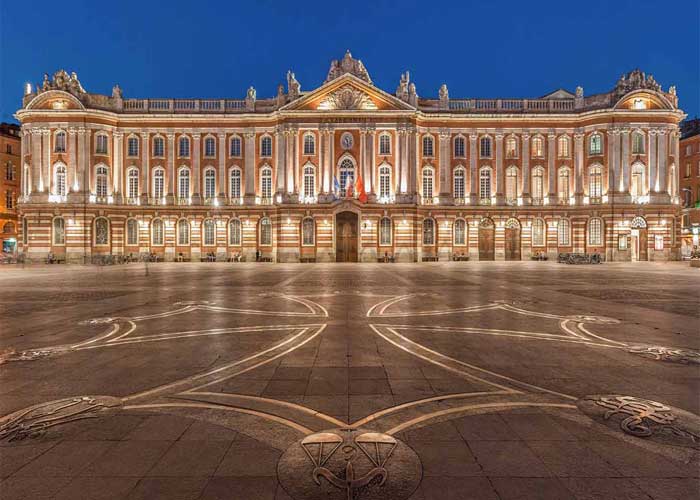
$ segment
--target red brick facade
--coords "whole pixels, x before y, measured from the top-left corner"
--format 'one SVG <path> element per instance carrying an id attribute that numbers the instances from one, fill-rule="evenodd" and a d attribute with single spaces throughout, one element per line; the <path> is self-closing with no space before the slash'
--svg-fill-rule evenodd
<path id="1" fill-rule="evenodd" d="M 18 222 L 18 210 L 17 205 L 21 186 L 20 176 L 21 172 L 20 167 L 22 161 L 20 153 L 20 127 L 13 124 L 1 123 L 0 128 L 0 241 L 3 254 L 14 254 L 17 250 Z"/>

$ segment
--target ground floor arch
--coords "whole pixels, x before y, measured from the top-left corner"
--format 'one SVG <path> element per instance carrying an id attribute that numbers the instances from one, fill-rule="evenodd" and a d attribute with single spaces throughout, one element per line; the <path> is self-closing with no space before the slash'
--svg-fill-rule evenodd
<path id="1" fill-rule="evenodd" d="M 511 218 L 505 224 L 504 242 L 505 256 L 505 260 L 509 261 L 514 260 L 521 260 L 521 231 L 520 224 L 517 219 Z"/>
<path id="2" fill-rule="evenodd" d="M 489 218 L 485 218 L 480 221 L 478 231 L 478 250 L 479 260 L 490 261 L 495 260 L 495 226 L 493 221 Z"/>
<path id="3" fill-rule="evenodd" d="M 359 218 L 357 213 L 350 211 L 336 213 L 335 220 L 335 235 L 336 257 L 336 262 L 358 262 L 358 256 Z"/>

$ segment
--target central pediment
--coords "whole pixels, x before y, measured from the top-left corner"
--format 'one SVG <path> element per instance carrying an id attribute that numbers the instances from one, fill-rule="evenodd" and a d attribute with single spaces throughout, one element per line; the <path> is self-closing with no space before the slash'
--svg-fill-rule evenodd
<path id="1" fill-rule="evenodd" d="M 281 109 L 285 111 L 368 111 L 415 110 L 409 104 L 387 93 L 350 73 L 346 73 L 314 90 L 291 102 Z"/>

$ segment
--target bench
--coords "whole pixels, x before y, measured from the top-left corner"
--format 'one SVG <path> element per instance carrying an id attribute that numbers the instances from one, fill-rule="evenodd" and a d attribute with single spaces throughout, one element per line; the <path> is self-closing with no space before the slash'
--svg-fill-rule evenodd
<path id="1" fill-rule="evenodd" d="M 301 263 L 314 263 L 316 262 L 316 258 L 314 257 L 301 257 L 300 260 Z"/>
<path id="2" fill-rule="evenodd" d="M 436 256 L 423 256 L 422 259 L 423 262 L 436 262 L 438 261 L 438 257 Z"/>
<path id="3" fill-rule="evenodd" d="M 453 255 L 452 258 L 453 261 L 469 261 L 469 256 L 467 255 Z"/>
<path id="4" fill-rule="evenodd" d="M 49 264 L 63 264 L 67 261 L 65 255 L 57 255 L 50 253 L 49 253 L 46 259 L 46 263 Z"/>
<path id="5" fill-rule="evenodd" d="M 259 257 L 258 262 L 273 262 L 273 261 L 272 257 Z"/>

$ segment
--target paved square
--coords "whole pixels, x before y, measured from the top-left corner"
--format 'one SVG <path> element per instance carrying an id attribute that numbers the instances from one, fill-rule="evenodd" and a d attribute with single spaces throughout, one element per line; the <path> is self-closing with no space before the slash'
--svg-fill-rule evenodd
<path id="1" fill-rule="evenodd" d="M 269 265 L 265 264 L 134 264 L 110 267 L 52 266 L 0 269 L 0 416 L 0 497 L 10 499 L 58 498 L 63 499 L 405 499 L 690 499 L 700 494 L 700 327 L 700 272 L 682 263 L 607 264 L 600 266 L 569 266 L 546 262 L 470 262 L 466 263 Z"/>

